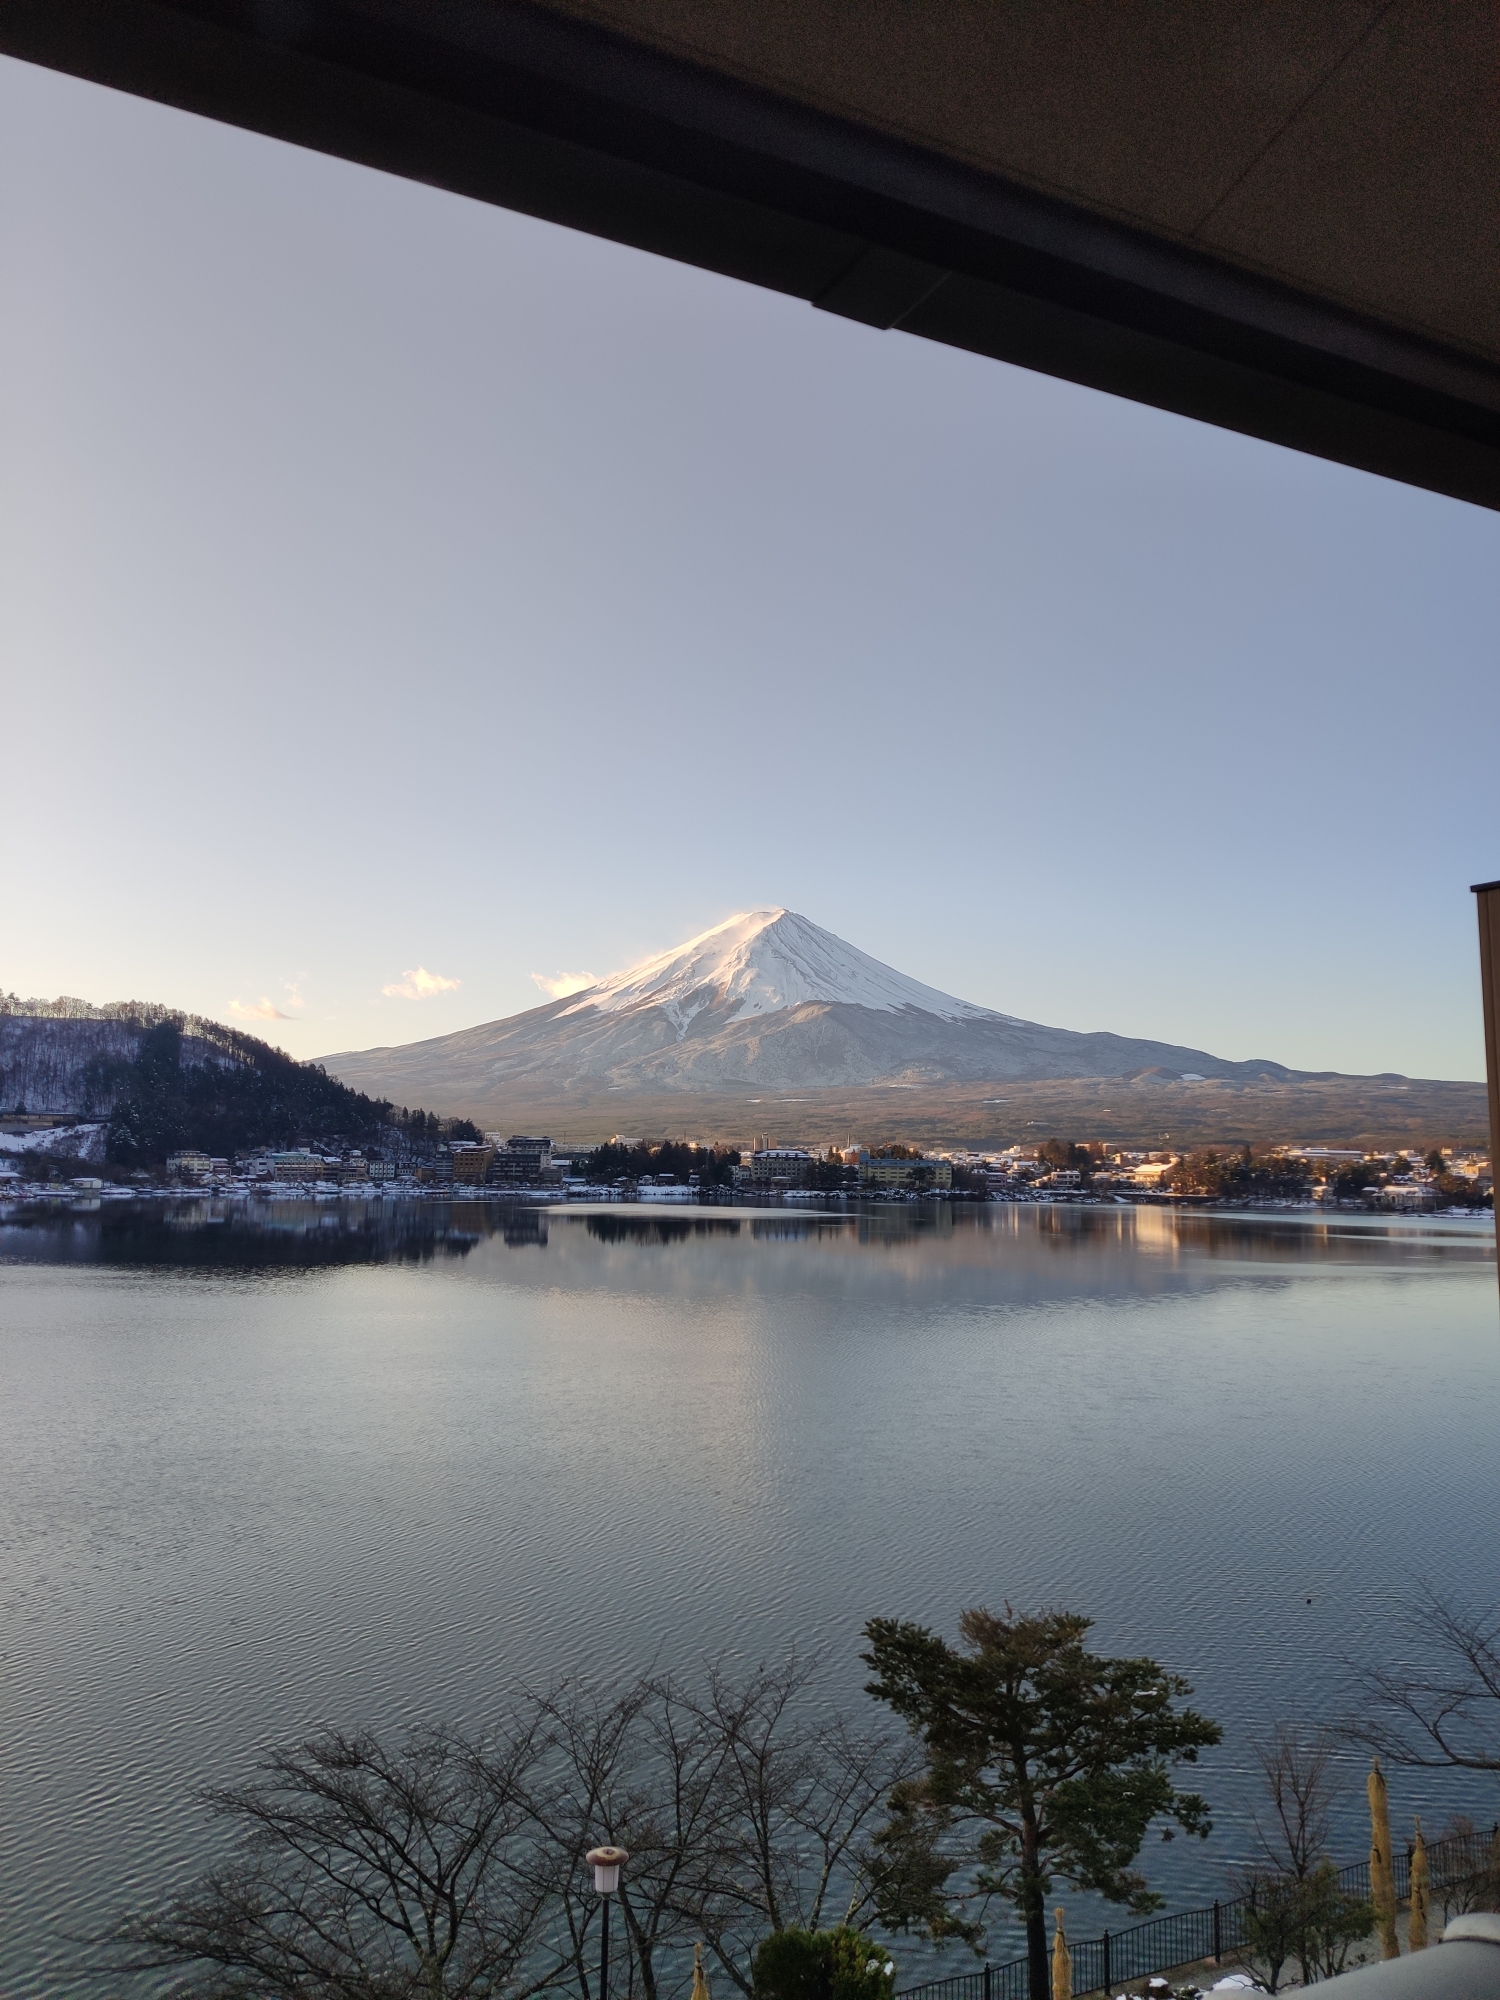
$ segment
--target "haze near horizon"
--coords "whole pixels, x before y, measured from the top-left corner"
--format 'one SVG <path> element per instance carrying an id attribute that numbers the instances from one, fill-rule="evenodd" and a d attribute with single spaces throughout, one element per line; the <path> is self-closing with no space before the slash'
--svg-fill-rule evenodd
<path id="1" fill-rule="evenodd" d="M 1114 1031 L 1312 1068 L 1470 1078 L 1483 1073 L 1470 882 L 1500 874 L 1492 785 L 1500 526 L 1494 515 L 989 362 L 857 326 L 746 287 L 21 65 L 0 61 L 0 243 L 12 281 L 0 323 L 0 574 L 13 864 L 4 891 L 0 985 L 26 994 L 158 999 L 247 1026 L 301 1055 L 427 1038 L 522 1011 L 760 905 L 791 906 L 900 972 L 984 1007 L 1069 1029 Z"/>

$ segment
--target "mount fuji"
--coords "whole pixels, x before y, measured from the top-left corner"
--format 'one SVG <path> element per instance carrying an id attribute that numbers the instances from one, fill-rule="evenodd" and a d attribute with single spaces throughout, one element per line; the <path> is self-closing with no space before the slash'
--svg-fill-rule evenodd
<path id="1" fill-rule="evenodd" d="M 1152 1076 L 1171 1081 L 1290 1082 L 1308 1075 L 1268 1061 L 1230 1062 L 1196 1049 L 1148 1040 L 1051 1028 L 963 1001 L 898 972 L 792 911 L 774 907 L 738 915 L 671 950 L 579 991 L 506 1019 L 402 1047 L 338 1053 L 321 1059 L 329 1071 L 351 1086 L 401 1102 L 462 1110 L 511 1101 L 575 1103 L 606 1090 L 652 1095 L 987 1083 Z"/>

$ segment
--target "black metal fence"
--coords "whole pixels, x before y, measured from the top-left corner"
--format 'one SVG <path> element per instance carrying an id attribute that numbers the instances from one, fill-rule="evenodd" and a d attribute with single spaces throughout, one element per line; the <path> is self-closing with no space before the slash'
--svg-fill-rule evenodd
<path id="1" fill-rule="evenodd" d="M 1070 1943 L 1075 1996 L 1103 1991 L 1182 1966 L 1236 1956 L 1244 1949 L 1244 1916 L 1252 1905 L 1246 1897 L 1159 1917 L 1092 1939 Z M 1500 1891 L 1500 1825 L 1498 1821 L 1490 1833 L 1458 1834 L 1427 1845 L 1431 1901 L 1446 1911 L 1456 1896 L 1461 1901 L 1481 1881 Z M 1023 1957 L 904 1990 L 895 2000 L 1029 2000 L 1028 1960 Z M 1369 1899 L 1369 1863 L 1364 1861 L 1339 1869 L 1339 1886 L 1345 1893 Z M 1393 1858 L 1397 1899 L 1409 1897 L 1411 1849 Z"/>

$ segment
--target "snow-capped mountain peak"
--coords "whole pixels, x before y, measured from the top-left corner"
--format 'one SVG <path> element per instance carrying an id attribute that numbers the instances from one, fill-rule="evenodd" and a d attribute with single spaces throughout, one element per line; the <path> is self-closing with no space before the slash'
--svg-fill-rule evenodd
<path id="1" fill-rule="evenodd" d="M 681 945 L 604 980 L 577 996 L 563 1013 L 615 1013 L 642 1007 L 662 1008 L 682 1035 L 694 1017 L 709 1008 L 728 1021 L 739 1021 L 811 1004 L 847 1004 L 887 1013 L 913 1009 L 950 1021 L 1010 1018 L 960 1000 L 899 973 L 794 912 L 776 907 L 739 914 Z"/>
<path id="2" fill-rule="evenodd" d="M 686 942 L 589 987 L 517 1015 L 404 1048 L 346 1052 L 324 1060 L 341 1080 L 404 1103 L 435 1103 L 471 1116 L 480 1105 L 498 1123 L 502 1118 L 570 1116 L 607 1130 L 635 1091 L 644 1129 L 663 1129 L 660 1093 L 768 1093 L 899 1088 L 1084 1079 L 1190 1076 L 1258 1083 L 1297 1074 L 1265 1062 L 1228 1063 L 1203 1051 L 1136 1038 L 1050 1028 L 967 1003 L 897 972 L 790 910 L 771 908 L 742 913 Z"/>

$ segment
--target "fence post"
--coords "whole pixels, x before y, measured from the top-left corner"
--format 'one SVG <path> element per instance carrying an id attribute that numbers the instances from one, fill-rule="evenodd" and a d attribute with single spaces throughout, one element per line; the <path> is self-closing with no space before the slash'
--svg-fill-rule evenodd
<path id="1" fill-rule="evenodd" d="M 984 2000 L 993 2000 L 993 1992 L 992 1969 L 990 1963 L 986 1960 L 983 1971 L 983 1992 Z"/>
<path id="2" fill-rule="evenodd" d="M 1221 1913 L 1219 1901 L 1215 1900 L 1213 1907 L 1213 1957 L 1216 1964 L 1220 1963 L 1222 1959 Z"/>
<path id="3" fill-rule="evenodd" d="M 1103 1974 L 1103 1986 L 1106 1993 L 1112 1984 L 1111 1959 L 1111 1945 L 1110 1934 L 1107 1929 L 1103 1934 L 1102 1939 Z"/>

